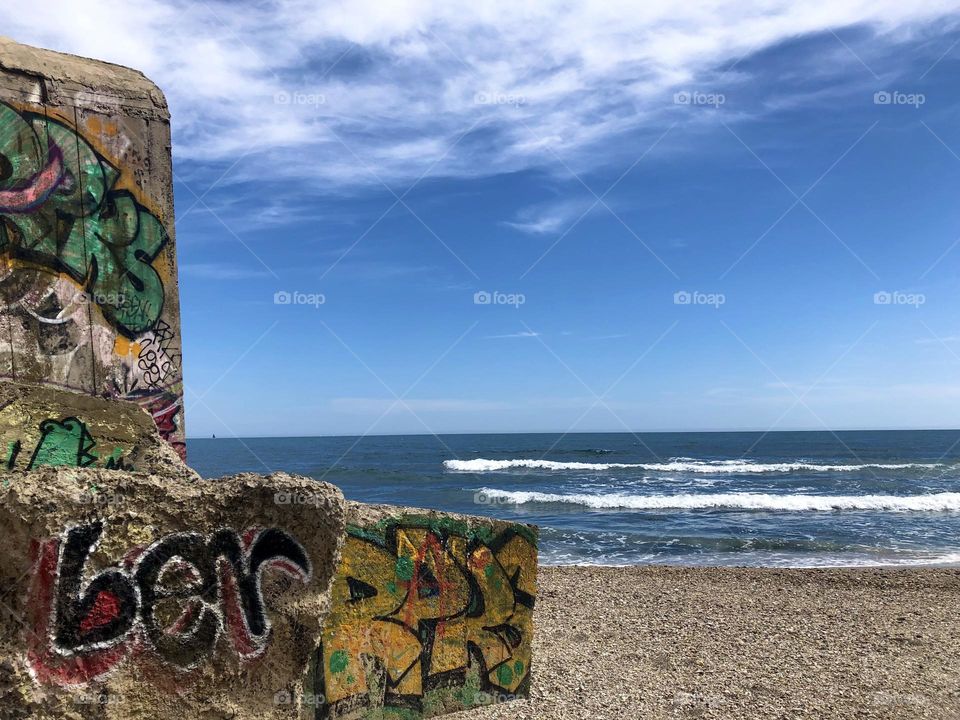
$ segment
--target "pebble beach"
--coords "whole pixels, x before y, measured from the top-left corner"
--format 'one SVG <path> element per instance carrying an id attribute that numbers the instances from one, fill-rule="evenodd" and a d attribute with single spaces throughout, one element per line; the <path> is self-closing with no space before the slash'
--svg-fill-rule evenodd
<path id="1" fill-rule="evenodd" d="M 960 568 L 864 569 L 796 569 L 636 567 L 541 567 L 536 615 L 531 699 L 492 705 L 456 716 L 464 719 L 550 720 L 592 718 L 713 718 L 729 720 L 888 718 L 960 719 Z"/>

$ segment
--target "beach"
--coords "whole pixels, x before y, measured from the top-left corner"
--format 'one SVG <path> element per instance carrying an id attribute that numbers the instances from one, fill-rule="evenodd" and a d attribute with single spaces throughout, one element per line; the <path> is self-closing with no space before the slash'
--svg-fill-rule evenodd
<path id="1" fill-rule="evenodd" d="M 455 717 L 468 719 L 683 718 L 763 719 L 786 718 L 935 718 L 942 720 L 960 719 L 960 568 L 875 569 L 764 569 L 760 568 L 590 567 L 541 567 L 536 608 L 532 690 L 530 699 L 487 706 Z"/>

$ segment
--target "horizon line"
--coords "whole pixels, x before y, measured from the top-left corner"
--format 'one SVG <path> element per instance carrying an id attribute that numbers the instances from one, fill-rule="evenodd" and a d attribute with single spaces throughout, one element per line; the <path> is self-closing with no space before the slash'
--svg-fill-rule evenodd
<path id="1" fill-rule="evenodd" d="M 425 437 L 464 436 L 471 435 L 558 435 L 565 436 L 588 435 L 642 435 L 665 434 L 758 434 L 813 433 L 894 432 L 960 432 L 960 428 L 850 428 L 832 429 L 802 428 L 773 430 L 755 429 L 671 430 L 613 431 L 503 431 L 495 432 L 491 431 L 473 432 L 469 431 L 388 433 L 359 433 L 300 435 L 255 435 L 251 436 L 225 435 L 219 438 L 207 436 L 187 436 L 186 441 L 220 439 L 250 440 L 269 439 L 307 439 L 352 438 Z"/>

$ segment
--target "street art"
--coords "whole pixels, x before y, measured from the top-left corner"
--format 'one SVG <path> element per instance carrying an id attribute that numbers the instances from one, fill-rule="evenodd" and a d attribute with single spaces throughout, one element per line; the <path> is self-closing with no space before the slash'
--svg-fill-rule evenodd
<path id="1" fill-rule="evenodd" d="M 8 105 L 0 103 L 0 212 L 5 222 L 0 227 L 0 251 L 6 251 L 12 256 L 69 275 L 101 310 L 108 322 L 129 339 L 154 328 L 164 307 L 164 286 L 152 263 L 169 239 L 161 223 L 126 191 L 113 188 L 121 173 L 69 127 L 36 113 L 20 113 Z"/>
<path id="2" fill-rule="evenodd" d="M 302 546 L 289 534 L 276 528 L 247 530 L 242 536 L 232 529 L 220 529 L 208 535 L 196 533 L 173 533 L 144 548 L 131 549 L 119 564 L 89 575 L 90 556 L 97 550 L 105 530 L 102 520 L 70 528 L 60 537 L 34 543 L 33 571 L 27 605 L 31 614 L 31 628 L 27 634 L 29 667 L 37 682 L 70 687 L 83 685 L 104 677 L 129 657 L 142 658 L 148 653 L 176 671 L 191 671 L 213 655 L 223 635 L 243 662 L 260 657 L 270 644 L 271 627 L 261 587 L 261 577 L 267 569 L 276 569 L 306 584 L 312 580 L 311 562 Z"/>
<path id="3" fill-rule="evenodd" d="M 489 524 L 473 525 L 451 520 L 429 520 L 415 517 L 386 523 L 376 528 L 349 528 L 332 593 L 332 608 L 313 665 L 314 694 L 325 701 L 316 709 L 316 720 L 347 717 L 377 718 L 387 707 L 401 713 L 400 717 L 425 717 L 485 703 L 485 697 L 525 695 L 528 690 L 537 556 L 535 529 L 497 524 L 503 531 L 495 533 Z"/>
<path id="4" fill-rule="evenodd" d="M 111 161 L 71 122 L 44 109 L 24 110 L 0 101 L 0 339 L 0 349 L 9 357 L 0 359 L 0 376 L 42 382 L 83 392 L 135 401 L 153 414 L 166 439 L 184 456 L 182 437 L 182 362 L 176 333 L 166 313 L 170 267 L 164 253 L 171 241 L 162 221 L 141 202 L 133 179 L 125 174 L 120 161 Z"/>
<path id="5" fill-rule="evenodd" d="M 75 417 L 68 417 L 61 420 L 51 419 L 44 420 L 39 426 L 40 438 L 31 455 L 25 456 L 23 452 L 24 444 L 21 440 L 11 441 L 8 446 L 6 456 L 3 460 L 3 466 L 10 471 L 21 469 L 29 471 L 44 467 L 97 467 L 101 457 L 95 452 L 97 443 L 84 422 Z M 133 470 L 124 457 L 124 448 L 115 447 L 99 466 L 109 469 Z M 30 458 L 24 464 L 20 462 L 26 457 Z"/>

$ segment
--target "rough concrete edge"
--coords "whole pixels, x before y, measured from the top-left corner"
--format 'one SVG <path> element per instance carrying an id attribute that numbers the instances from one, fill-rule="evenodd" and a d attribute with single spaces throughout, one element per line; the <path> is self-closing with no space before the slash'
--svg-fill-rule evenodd
<path id="1" fill-rule="evenodd" d="M 169 107 L 164 92 L 142 72 L 125 66 L 96 59 L 27 45 L 0 34 L 0 71 L 30 76 L 36 80 L 46 80 L 57 84 L 74 83 L 97 91 L 102 95 L 112 94 L 119 101 L 118 106 L 131 105 L 140 110 L 149 109 L 155 112 L 158 118 L 166 121 L 170 119 Z M 149 104 L 130 103 L 138 99 L 145 101 L 149 100 Z M 116 94 L 101 92 L 105 89 L 112 90 Z M 137 94 L 130 98 L 131 90 Z"/>

